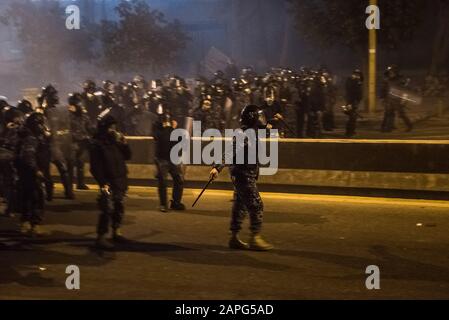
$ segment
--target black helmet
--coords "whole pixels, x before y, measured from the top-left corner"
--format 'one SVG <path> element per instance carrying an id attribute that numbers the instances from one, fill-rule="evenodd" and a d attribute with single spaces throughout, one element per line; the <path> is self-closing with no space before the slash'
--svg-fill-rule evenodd
<path id="1" fill-rule="evenodd" d="M 71 93 L 70 95 L 69 93 L 68 99 L 69 111 L 73 112 L 74 113 L 80 114 L 84 112 L 84 106 L 82 96 L 80 93 Z"/>
<path id="2" fill-rule="evenodd" d="M 107 111 L 103 112 L 98 118 L 97 128 L 99 132 L 106 132 L 111 126 L 116 125 L 117 125 L 117 121 L 116 120 L 113 116 L 108 113 L 110 113 L 108 109 Z"/>
<path id="3" fill-rule="evenodd" d="M 31 102 L 25 99 L 18 101 L 17 108 L 18 109 L 24 114 L 29 114 L 33 112 L 34 110 L 32 105 Z"/>
<path id="4" fill-rule="evenodd" d="M 42 91 L 38 99 L 40 104 L 42 105 L 45 100 L 48 105 L 53 105 L 53 106 L 59 103 L 58 91 L 57 91 L 53 85 L 50 84 L 45 87 L 42 88 Z"/>
<path id="5" fill-rule="evenodd" d="M 116 87 L 113 81 L 109 80 L 105 80 L 104 82 L 103 80 L 103 88 L 106 92 L 110 93 L 114 93 L 115 91 L 115 87 Z"/>
<path id="6" fill-rule="evenodd" d="M 258 106 L 254 105 L 247 105 L 242 111 L 240 121 L 242 125 L 248 128 L 253 128 L 266 127 L 266 120 L 265 116 L 263 112 Z"/>
<path id="7" fill-rule="evenodd" d="M 82 86 L 85 92 L 87 92 L 93 94 L 96 90 L 96 83 L 92 80 L 89 79 L 85 81 Z"/>
<path id="8" fill-rule="evenodd" d="M 73 106 L 77 106 L 82 105 L 82 99 L 83 101 L 81 94 L 76 92 L 74 93 L 69 94 L 68 99 L 68 104 Z"/>
<path id="9" fill-rule="evenodd" d="M 13 107 L 5 111 L 4 115 L 4 119 L 6 123 L 15 122 L 13 121 L 17 118 L 23 118 L 24 115 L 25 114 L 18 109 L 19 108 Z"/>
<path id="10" fill-rule="evenodd" d="M 45 118 L 43 114 L 42 113 L 34 112 L 33 112 L 26 118 L 25 122 L 25 126 L 31 130 L 34 131 L 41 131 L 45 124 Z"/>
<path id="11" fill-rule="evenodd" d="M 389 65 L 386 69 L 384 73 L 385 77 L 390 78 L 394 78 L 399 75 L 399 68 L 398 66 L 393 64 L 394 65 Z"/>
<path id="12" fill-rule="evenodd" d="M 0 96 L 0 111 L 8 107 L 9 107 L 8 100 L 6 97 L 2 96 Z"/>
<path id="13" fill-rule="evenodd" d="M 43 88 L 42 87 L 42 91 L 41 95 L 44 97 L 51 98 L 57 96 L 58 92 L 54 86 L 50 84 Z"/>

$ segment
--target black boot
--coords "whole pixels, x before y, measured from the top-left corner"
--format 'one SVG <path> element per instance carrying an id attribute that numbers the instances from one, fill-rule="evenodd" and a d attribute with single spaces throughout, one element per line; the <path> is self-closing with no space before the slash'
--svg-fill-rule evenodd
<path id="1" fill-rule="evenodd" d="M 239 250 L 248 250 L 249 248 L 249 247 L 248 243 L 243 242 L 239 237 L 238 233 L 237 232 L 233 232 L 231 238 L 229 242 L 229 247 L 230 249 Z"/>
<path id="2" fill-rule="evenodd" d="M 171 210 L 180 211 L 185 211 L 186 209 L 185 205 L 181 203 L 176 203 L 172 200 L 171 202 L 170 200 L 170 208 Z"/>
<path id="3" fill-rule="evenodd" d="M 72 182 L 70 180 L 67 174 L 68 173 L 66 173 L 61 176 L 61 177 L 65 192 L 65 199 L 71 200 L 75 199 L 75 195 L 74 195 Z"/>
<path id="4" fill-rule="evenodd" d="M 77 168 L 77 189 L 80 190 L 90 190 L 90 188 L 85 184 L 84 177 L 84 168 Z"/>

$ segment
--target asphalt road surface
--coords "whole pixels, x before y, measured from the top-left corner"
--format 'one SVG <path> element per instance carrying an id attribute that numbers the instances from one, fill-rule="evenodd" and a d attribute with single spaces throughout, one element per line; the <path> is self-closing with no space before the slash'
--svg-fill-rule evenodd
<path id="1" fill-rule="evenodd" d="M 18 218 L 0 218 L 0 299 L 337 299 L 382 299 L 449 298 L 449 202 L 414 200 L 287 194 L 263 194 L 266 209 L 264 236 L 276 246 L 274 251 L 266 253 L 244 251 L 232 251 L 227 248 L 229 216 L 232 194 L 226 191 L 208 190 L 196 209 L 180 213 L 161 213 L 156 210 L 158 202 L 155 188 L 132 188 L 127 201 L 127 215 L 123 230 L 130 241 L 109 252 L 97 251 L 93 245 L 97 216 L 96 191 L 79 192 L 76 201 L 57 199 L 49 205 L 45 223 L 50 235 L 37 239 L 24 238 L 17 233 Z M 66 267 L 74 264 L 80 269 L 80 290 L 69 291 L 66 287 Z M 376 265 L 380 271 L 380 290 L 367 290 L 365 283 L 367 276 L 366 267 Z M 186 190 L 185 203 L 190 206 L 200 190 Z M 248 234 L 246 222 L 244 236 Z"/>

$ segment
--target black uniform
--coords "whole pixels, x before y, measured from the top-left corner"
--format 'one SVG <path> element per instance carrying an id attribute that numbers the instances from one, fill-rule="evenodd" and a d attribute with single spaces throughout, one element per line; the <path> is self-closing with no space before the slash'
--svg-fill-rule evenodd
<path id="1" fill-rule="evenodd" d="M 346 127 L 346 137 L 353 137 L 356 133 L 356 128 L 357 120 L 359 116 L 358 112 L 358 108 L 360 103 L 363 98 L 363 76 L 360 71 L 356 70 L 347 80 L 345 89 L 346 97 L 346 107 L 345 112 L 348 117 L 348 121 Z"/>
<path id="2" fill-rule="evenodd" d="M 386 132 L 390 132 L 394 130 L 395 126 L 395 122 L 396 114 L 402 119 L 404 123 L 407 128 L 407 131 L 411 131 L 413 128 L 412 124 L 406 113 L 406 103 L 401 98 L 393 96 L 390 93 L 391 89 L 394 88 L 399 89 L 407 87 L 407 80 L 400 75 L 396 66 L 391 66 L 387 68 L 381 92 L 381 97 L 384 101 L 384 118 L 382 124 L 381 131 Z"/>
<path id="3" fill-rule="evenodd" d="M 223 130 L 225 125 L 225 116 L 223 110 L 220 105 L 215 102 L 211 96 L 204 96 L 200 102 L 200 106 L 193 111 L 192 114 L 193 118 L 197 121 L 201 121 L 201 128 L 203 132 L 209 129 Z"/>
<path id="4" fill-rule="evenodd" d="M 124 214 L 124 209 L 123 200 L 128 188 L 126 161 L 131 160 L 131 150 L 127 143 L 115 132 L 109 132 L 108 129 L 117 122 L 111 116 L 107 116 L 98 122 L 98 132 L 94 135 L 90 149 L 90 169 L 93 176 L 102 190 L 99 196 L 98 201 L 101 212 L 97 228 L 98 235 L 102 236 L 108 233 L 110 223 L 115 231 L 121 226 Z"/>
<path id="5" fill-rule="evenodd" d="M 282 115 L 283 111 L 281 105 L 278 101 L 269 102 L 265 101 L 262 105 L 261 108 L 263 111 L 267 120 L 268 124 L 269 124 L 275 129 L 279 130 L 283 130 L 283 125 L 281 121 L 274 117 L 277 113 L 278 114 Z"/>
<path id="6" fill-rule="evenodd" d="M 180 210 L 185 209 L 181 202 L 182 200 L 184 181 L 181 165 L 175 164 L 171 161 L 170 154 L 172 148 L 177 142 L 170 141 L 170 136 L 174 129 L 170 124 L 171 120 L 170 116 L 165 115 L 165 120 L 161 119 L 154 124 L 153 133 L 156 145 L 155 160 L 157 170 L 158 188 L 160 200 L 161 210 L 166 211 L 168 202 L 167 195 L 167 175 L 170 174 L 173 180 L 173 192 L 171 204 L 171 209 Z M 169 123 L 166 125 L 163 123 Z"/>
<path id="7" fill-rule="evenodd" d="M 11 122 L 7 123 L 3 132 L 2 131 L 0 147 L 2 148 L 4 157 L 0 161 L 0 174 L 3 180 L 4 194 L 6 202 L 5 215 L 9 216 L 18 211 L 18 201 L 17 197 L 18 177 L 14 159 L 19 139 L 19 132 L 21 128 L 19 124 Z"/>
<path id="8" fill-rule="evenodd" d="M 42 170 L 45 165 L 42 161 L 42 155 L 45 159 L 48 153 L 48 147 L 45 136 L 44 127 L 44 120 L 41 115 L 36 114 L 32 114 L 27 120 L 24 127 L 19 133 L 19 139 L 16 151 L 16 166 L 18 174 L 18 190 L 19 210 L 22 222 L 27 222 L 34 226 L 41 224 L 44 213 L 44 197 L 43 178 Z"/>
<path id="9" fill-rule="evenodd" d="M 93 124 L 96 124 L 97 119 L 99 114 L 102 112 L 102 108 L 100 99 L 95 95 L 97 88 L 95 82 L 91 80 L 86 80 L 83 85 L 84 92 L 81 94 L 84 106 L 90 119 Z"/>
<path id="10" fill-rule="evenodd" d="M 312 80 L 305 74 L 298 79 L 296 86 L 297 86 L 298 98 L 295 104 L 296 106 L 296 122 L 297 138 L 304 138 L 305 134 L 306 121 L 308 117 L 310 110 L 310 98 L 311 86 Z"/>
<path id="11" fill-rule="evenodd" d="M 77 110 L 70 113 L 70 131 L 72 138 L 72 150 L 73 154 L 71 158 L 73 159 L 69 166 L 70 176 L 70 180 L 73 181 L 74 169 L 76 166 L 77 186 L 78 189 L 86 189 L 84 177 L 84 167 L 85 159 L 87 155 L 90 140 L 93 134 L 93 128 L 88 115 L 81 110 Z"/>
<path id="12" fill-rule="evenodd" d="M 325 93 L 325 88 L 320 76 L 316 74 L 311 82 L 310 93 L 308 97 L 309 111 L 307 125 L 307 136 L 313 138 L 320 138 L 322 135 L 322 129 L 323 127 L 322 122 L 322 118 L 325 107 L 326 100 Z"/>
<path id="13" fill-rule="evenodd" d="M 72 162 L 71 155 L 72 157 L 71 145 L 72 143 L 69 131 L 70 126 L 68 113 L 65 109 L 54 106 L 50 106 L 45 109 L 45 113 L 48 127 L 51 133 L 51 141 L 50 145 L 51 155 L 51 162 L 57 167 L 65 192 L 65 197 L 68 199 L 74 199 L 73 188 L 68 169 L 68 163 Z M 44 175 L 46 179 L 47 199 L 51 200 L 53 196 L 54 185 L 50 170 L 50 163 L 45 168 Z"/>
<path id="14" fill-rule="evenodd" d="M 229 166 L 231 177 L 234 187 L 234 200 L 230 228 L 233 233 L 238 233 L 241 229 L 244 218 L 249 212 L 250 222 L 250 229 L 253 234 L 257 234 L 261 232 L 263 220 L 263 213 L 264 205 L 257 187 L 257 182 L 259 175 L 259 165 L 257 161 L 253 164 L 248 160 L 249 148 L 254 146 L 255 141 L 250 142 L 250 139 L 241 139 L 242 144 L 238 144 L 234 137 L 233 148 L 233 164 Z M 237 157 L 240 151 L 244 154 L 245 160 L 243 164 L 238 164 Z M 220 172 L 225 168 L 224 160 L 223 163 L 213 166 Z M 243 125 L 241 129 L 245 131 L 253 128 Z M 226 154 L 224 158 L 228 156 Z"/>

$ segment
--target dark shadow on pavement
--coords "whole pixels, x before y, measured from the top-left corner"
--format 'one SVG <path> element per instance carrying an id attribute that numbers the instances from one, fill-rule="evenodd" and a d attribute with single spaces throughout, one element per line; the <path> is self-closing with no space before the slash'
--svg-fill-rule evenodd
<path id="1" fill-rule="evenodd" d="M 357 270 L 362 275 L 366 276 L 365 271 L 368 266 L 375 265 L 380 268 L 382 277 L 384 279 L 416 281 L 444 282 L 449 283 L 449 268 L 418 261 L 414 259 L 408 259 L 389 253 L 387 248 L 383 246 L 372 246 L 367 250 L 376 257 L 372 258 L 334 254 L 322 252 L 283 250 L 276 250 L 275 253 L 281 255 L 315 260 Z M 346 276 L 343 278 L 351 279 L 360 278 L 356 275 L 351 276 Z"/>

